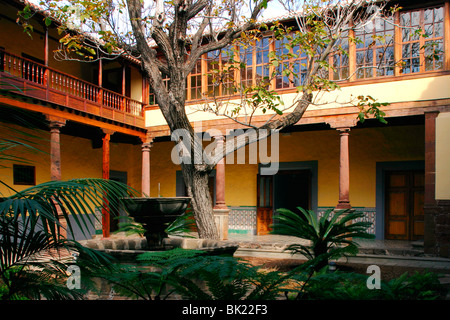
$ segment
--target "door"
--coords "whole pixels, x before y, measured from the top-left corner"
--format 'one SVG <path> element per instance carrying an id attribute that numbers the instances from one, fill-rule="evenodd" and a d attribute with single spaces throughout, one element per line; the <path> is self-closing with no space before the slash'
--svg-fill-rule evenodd
<path id="1" fill-rule="evenodd" d="M 394 171 L 386 173 L 385 218 L 386 216 L 385 231 L 385 239 L 412 240 L 416 240 L 423 239 L 424 233 L 424 171 Z"/>
<path id="2" fill-rule="evenodd" d="M 272 198 L 273 186 L 273 176 L 258 175 L 257 178 L 257 235 L 264 235 L 270 232 L 273 221 L 272 217 L 273 215 L 273 202 Z"/>

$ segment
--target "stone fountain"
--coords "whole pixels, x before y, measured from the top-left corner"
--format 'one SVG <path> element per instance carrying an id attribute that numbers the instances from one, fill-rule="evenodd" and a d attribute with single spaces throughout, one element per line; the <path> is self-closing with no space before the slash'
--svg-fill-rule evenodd
<path id="1" fill-rule="evenodd" d="M 137 222 L 143 225 L 144 229 L 146 230 L 144 235 L 147 241 L 148 250 L 164 250 L 165 248 L 163 241 L 167 238 L 166 228 L 185 212 L 191 199 L 188 197 L 134 197 L 130 198 L 124 198 L 123 201 L 126 209 L 130 215 Z"/>
<path id="2" fill-rule="evenodd" d="M 92 239 L 82 241 L 83 245 L 90 248 L 104 251 L 118 258 L 122 261 L 135 261 L 136 256 L 147 251 L 154 251 L 169 250 L 174 248 L 193 249 L 203 251 L 205 255 L 233 255 L 238 248 L 238 244 L 233 242 L 212 240 L 208 239 L 188 238 L 172 236 L 168 236 L 165 230 L 172 223 L 185 212 L 189 204 L 191 198 L 187 197 L 131 197 L 122 199 L 126 210 L 135 221 L 141 224 L 145 230 L 144 238 L 140 237 L 117 237 L 113 235 L 109 238 Z"/>

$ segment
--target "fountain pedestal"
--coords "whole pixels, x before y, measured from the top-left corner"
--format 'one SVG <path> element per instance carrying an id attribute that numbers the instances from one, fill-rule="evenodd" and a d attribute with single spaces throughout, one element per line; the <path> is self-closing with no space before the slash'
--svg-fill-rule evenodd
<path id="1" fill-rule="evenodd" d="M 165 232 L 166 228 L 185 212 L 191 199 L 188 197 L 157 197 L 135 197 L 131 198 L 124 198 L 123 201 L 130 216 L 134 218 L 136 222 L 141 223 L 146 231 L 144 235 L 146 237 L 147 241 L 148 250 L 162 250 L 166 249 L 164 245 L 163 240 L 168 237 L 167 233 Z"/>

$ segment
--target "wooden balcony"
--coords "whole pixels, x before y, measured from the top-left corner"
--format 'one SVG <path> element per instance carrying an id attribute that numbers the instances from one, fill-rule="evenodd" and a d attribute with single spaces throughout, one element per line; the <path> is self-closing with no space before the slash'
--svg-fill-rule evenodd
<path id="1" fill-rule="evenodd" d="M 125 96 L 64 73 L 27 59 L 15 55 L 2 50 L 0 50 L 0 86 L 10 89 L 15 93 L 34 98 L 71 109 L 140 128 L 144 128 L 143 103 Z"/>

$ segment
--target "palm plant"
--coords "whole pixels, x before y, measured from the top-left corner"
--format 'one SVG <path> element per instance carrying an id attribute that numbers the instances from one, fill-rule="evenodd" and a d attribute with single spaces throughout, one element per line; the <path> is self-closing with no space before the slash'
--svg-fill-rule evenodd
<path id="1" fill-rule="evenodd" d="M 360 238 L 373 239 L 375 235 L 367 233 L 367 229 L 372 223 L 363 221 L 353 222 L 365 215 L 362 212 L 328 209 L 319 219 L 313 211 L 298 207 L 301 215 L 297 214 L 287 209 L 277 209 L 278 215 L 273 218 L 275 223 L 272 233 L 276 234 L 293 236 L 310 241 L 310 245 L 296 244 L 292 244 L 286 249 L 294 253 L 300 253 L 309 259 L 320 259 L 321 261 L 317 265 L 316 269 L 320 269 L 328 264 L 328 260 L 338 258 L 344 255 L 355 255 L 358 251 L 358 245 L 352 238 Z"/>
<path id="2" fill-rule="evenodd" d="M 181 257 L 177 259 L 168 260 L 164 265 L 163 272 L 168 275 L 167 279 L 169 280 L 174 291 L 181 295 L 184 299 L 197 300 L 269 300 L 277 298 L 287 290 L 286 286 L 290 281 L 290 274 L 286 274 L 278 271 L 267 271 L 263 270 L 258 266 L 253 266 L 246 262 L 235 257 L 223 256 L 209 256 L 197 252 L 196 256 L 191 256 Z M 143 258 L 149 259 L 149 256 Z"/>
<path id="3" fill-rule="evenodd" d="M 44 231 L 32 227 L 32 219 L 28 216 L 23 219 L 9 216 L 0 216 L 0 300 L 33 299 L 82 299 L 84 291 L 80 288 L 71 288 L 66 284 L 70 275 L 67 272 L 69 266 L 76 263 L 84 273 L 97 264 L 104 264 L 109 261 L 106 255 L 81 246 L 76 242 L 61 238 L 54 238 Z M 81 261 L 75 261 L 72 255 L 74 253 L 80 256 Z"/>

